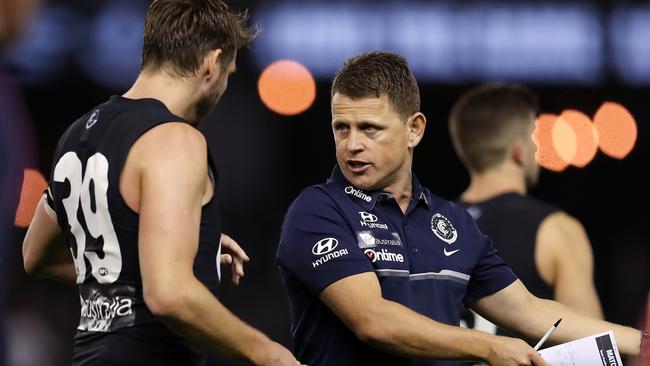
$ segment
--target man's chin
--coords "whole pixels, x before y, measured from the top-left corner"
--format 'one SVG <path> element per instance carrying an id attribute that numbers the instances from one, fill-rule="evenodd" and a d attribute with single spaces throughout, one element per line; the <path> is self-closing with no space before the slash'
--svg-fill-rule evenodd
<path id="1" fill-rule="evenodd" d="M 361 174 L 356 174 L 349 171 L 342 169 L 343 173 L 346 178 L 351 184 L 360 189 L 365 190 L 371 190 L 374 185 L 372 180 L 367 173 Z"/>

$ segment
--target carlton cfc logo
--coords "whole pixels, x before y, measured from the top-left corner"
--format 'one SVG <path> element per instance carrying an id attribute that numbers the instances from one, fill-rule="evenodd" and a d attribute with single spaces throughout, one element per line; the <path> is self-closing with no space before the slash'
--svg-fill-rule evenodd
<path id="1" fill-rule="evenodd" d="M 86 129 L 90 129 L 95 123 L 97 123 L 100 110 L 99 109 L 95 109 L 91 114 L 86 123 Z"/>
<path id="2" fill-rule="evenodd" d="M 431 228 L 434 234 L 440 239 L 449 244 L 451 244 L 455 242 L 457 238 L 458 234 L 456 230 L 448 219 L 444 216 L 438 213 L 437 213 L 432 216 L 431 223 Z"/>

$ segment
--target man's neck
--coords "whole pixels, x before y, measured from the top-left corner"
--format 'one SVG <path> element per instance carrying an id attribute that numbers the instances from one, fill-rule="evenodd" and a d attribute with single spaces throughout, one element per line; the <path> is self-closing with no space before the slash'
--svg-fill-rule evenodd
<path id="1" fill-rule="evenodd" d="M 384 188 L 382 191 L 388 193 L 394 197 L 401 209 L 403 213 L 405 213 L 413 195 L 413 180 L 411 168 L 411 164 L 409 163 L 402 168 L 402 172 L 398 173 L 398 178 L 393 182 Z"/>
<path id="2" fill-rule="evenodd" d="M 196 119 L 196 92 L 197 88 L 192 84 L 193 80 L 186 78 L 173 77 L 162 70 L 155 72 L 142 72 L 131 88 L 127 92 L 123 94 L 123 97 L 131 99 L 153 98 L 159 100 L 168 108 L 171 113 L 194 123 Z"/>
<path id="3" fill-rule="evenodd" d="M 472 173 L 470 185 L 462 194 L 460 198 L 464 201 L 470 203 L 484 201 L 499 195 L 506 193 L 518 193 L 523 195 L 527 195 L 527 189 L 524 177 L 521 172 L 509 171 L 505 169 L 494 169 L 479 173 Z"/>

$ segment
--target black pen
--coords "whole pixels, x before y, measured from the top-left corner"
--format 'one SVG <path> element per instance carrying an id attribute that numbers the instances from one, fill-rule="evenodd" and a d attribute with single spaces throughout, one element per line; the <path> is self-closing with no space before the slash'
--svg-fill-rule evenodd
<path id="1" fill-rule="evenodd" d="M 538 352 L 539 349 L 543 344 L 552 334 L 557 328 L 562 319 L 561 317 L 544 335 L 536 345 L 535 344 L 534 350 Z"/>

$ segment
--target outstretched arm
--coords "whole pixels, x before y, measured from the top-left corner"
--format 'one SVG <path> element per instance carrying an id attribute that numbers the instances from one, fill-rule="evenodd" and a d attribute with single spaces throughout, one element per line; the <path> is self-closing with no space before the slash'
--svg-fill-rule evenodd
<path id="1" fill-rule="evenodd" d="M 320 295 L 321 300 L 363 341 L 383 350 L 411 357 L 419 357 L 453 359 L 478 359 L 486 361 L 493 365 L 541 365 L 547 365 L 531 347 L 521 340 L 490 335 L 485 333 L 440 323 L 413 311 L 400 304 L 382 298 L 380 286 L 375 273 L 367 272 L 344 278 L 327 287 Z"/>
<path id="2" fill-rule="evenodd" d="M 640 351 L 641 332 L 638 330 L 582 315 L 557 301 L 540 299 L 530 294 L 521 281 L 517 281 L 498 292 L 478 300 L 472 307 L 484 317 L 505 328 L 516 331 L 532 339 L 540 339 L 550 326 L 562 317 L 562 323 L 549 339 L 550 343 L 563 343 L 587 336 L 611 330 L 613 331 L 621 353 L 629 355 L 638 355 Z"/>

